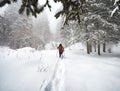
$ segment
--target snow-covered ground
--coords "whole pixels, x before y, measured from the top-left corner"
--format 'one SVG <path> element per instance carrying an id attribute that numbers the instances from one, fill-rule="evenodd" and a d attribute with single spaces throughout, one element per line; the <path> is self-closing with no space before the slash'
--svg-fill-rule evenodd
<path id="1" fill-rule="evenodd" d="M 93 55 L 87 55 L 84 51 L 82 46 L 78 44 L 74 45 L 69 48 L 65 49 L 64 57 L 63 59 L 59 59 L 57 50 L 48 50 L 38 51 L 34 49 L 30 48 L 24 48 L 16 50 L 13 50 L 5 47 L 1 47 L 0 50 L 0 91 L 120 91 L 120 48 L 118 47 L 117 47 L 113 49 L 113 53 L 109 54 L 102 54 L 101 56 Z"/>

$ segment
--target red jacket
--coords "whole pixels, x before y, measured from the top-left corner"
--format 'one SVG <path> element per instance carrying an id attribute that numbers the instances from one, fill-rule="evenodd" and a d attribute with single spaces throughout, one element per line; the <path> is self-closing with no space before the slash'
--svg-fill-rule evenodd
<path id="1" fill-rule="evenodd" d="M 58 46 L 57 48 L 59 51 L 60 52 L 64 52 L 64 47 L 62 46 Z"/>

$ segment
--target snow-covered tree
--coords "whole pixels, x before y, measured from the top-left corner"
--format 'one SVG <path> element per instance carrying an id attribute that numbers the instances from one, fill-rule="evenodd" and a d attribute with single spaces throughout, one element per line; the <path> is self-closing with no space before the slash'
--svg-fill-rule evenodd
<path id="1" fill-rule="evenodd" d="M 0 16 L 0 46 L 7 46 L 9 41 L 10 31 L 11 33 L 11 28 L 9 27 L 9 23 L 4 17 Z"/>
<path id="2" fill-rule="evenodd" d="M 17 3 L 15 4 L 14 4 L 8 8 L 7 9 L 5 12 L 4 17 L 8 20 L 9 24 L 9 25 L 12 30 L 10 33 L 11 36 L 9 36 L 10 41 L 9 42 L 9 46 L 12 48 L 20 48 L 25 46 L 25 41 L 22 43 L 20 42 L 24 40 L 26 40 L 26 38 L 30 39 L 28 37 L 30 33 L 31 31 L 31 27 L 33 26 L 30 25 L 30 21 L 28 20 L 29 18 L 28 17 L 24 15 L 20 15 L 17 13 L 19 4 Z M 29 31 L 29 34 L 28 33 Z"/>
<path id="3" fill-rule="evenodd" d="M 120 0 L 114 0 L 114 5 L 113 3 L 114 8 L 111 14 L 111 18 L 120 8 Z"/>
<path id="4" fill-rule="evenodd" d="M 115 18 L 120 19 L 120 16 L 118 15 L 113 16 L 115 17 L 110 17 L 110 13 L 112 10 L 111 6 L 113 2 L 111 1 L 110 0 L 108 4 L 108 0 L 104 1 L 106 0 L 99 0 L 101 1 L 96 0 L 92 1 L 94 0 L 88 0 L 87 3 L 87 9 L 88 13 L 86 14 L 84 20 L 83 19 L 83 23 L 84 21 L 83 26 L 86 26 L 82 28 L 85 29 L 86 33 L 84 37 L 83 35 L 83 39 L 86 39 L 87 43 L 87 53 L 90 53 L 91 51 L 91 44 L 93 40 L 94 43 L 92 44 L 97 44 L 98 46 L 98 53 L 100 56 L 100 45 L 102 44 L 104 45 L 103 49 L 105 53 L 105 43 L 107 42 L 108 45 L 108 41 L 113 42 L 114 42 L 116 38 L 116 42 L 117 41 L 119 40 L 119 37 L 115 38 L 117 37 L 114 37 L 120 35 L 118 34 L 120 33 L 116 34 L 116 30 L 118 32 L 119 21 Z"/>
<path id="5" fill-rule="evenodd" d="M 4 16 L 7 21 L 8 21 L 9 25 L 9 26 L 11 29 L 11 30 L 9 38 L 9 42 L 8 42 L 10 47 L 12 48 L 16 48 L 14 49 L 19 48 L 26 47 L 28 46 L 36 48 L 43 49 L 45 44 L 44 44 L 43 40 L 37 37 L 36 36 L 33 32 L 32 29 L 33 31 L 32 19 L 31 17 L 27 17 L 24 13 L 23 15 L 18 14 L 18 10 L 20 5 L 19 4 L 20 2 L 16 3 L 12 4 L 14 5 L 8 7 L 5 12 Z"/>
<path id="6" fill-rule="evenodd" d="M 44 43 L 45 44 L 49 42 L 50 42 L 52 35 L 50 31 L 49 23 L 46 12 L 42 12 L 44 13 L 40 13 L 42 14 L 38 16 L 36 20 L 36 18 L 33 19 L 33 31 L 32 31 L 35 36 L 36 34 L 36 37 L 40 38 L 40 41 L 41 39 Z M 43 18 L 44 18 L 44 19 L 43 20 Z"/>
<path id="7" fill-rule="evenodd" d="M 69 22 L 69 20 L 75 20 L 79 22 L 81 22 L 81 18 L 80 15 L 82 15 L 85 11 L 84 2 L 85 4 L 86 0 L 52 0 L 57 3 L 58 2 L 62 3 L 63 8 L 62 9 L 62 10 L 56 13 L 55 16 L 57 18 L 61 15 L 65 16 L 65 24 Z M 44 0 L 46 1 L 43 5 L 39 5 L 39 2 L 43 1 L 41 0 L 22 0 L 22 2 L 21 6 L 19 10 L 20 15 L 21 14 L 25 12 L 26 12 L 27 15 L 31 15 L 31 14 L 36 17 L 37 17 L 37 14 L 41 13 L 47 5 L 48 7 L 51 11 L 51 5 L 49 3 L 50 0 Z M 7 4 L 12 4 L 10 3 L 15 2 L 18 0 L 4 0 L 0 2 L 0 7 L 2 7 Z"/>
<path id="8" fill-rule="evenodd" d="M 120 24 L 119 22 L 120 16 L 118 15 L 117 14 L 112 17 L 110 17 L 111 12 L 112 10 L 111 6 L 113 3 L 113 1 L 105 0 L 107 1 L 103 0 L 89 0 L 86 2 L 87 8 L 87 13 L 80 17 L 83 19 L 79 26 L 82 26 L 80 27 L 81 28 L 77 27 L 73 29 L 72 29 L 73 25 L 78 25 L 74 23 L 73 22 L 72 26 L 69 26 L 67 30 L 67 32 L 63 30 L 63 33 L 61 33 L 65 36 L 62 37 L 69 40 L 66 40 L 67 43 L 72 38 L 74 40 L 76 38 L 73 38 L 70 35 L 74 35 L 77 29 L 79 31 L 76 36 L 77 40 L 81 40 L 81 42 L 86 43 L 87 51 L 88 55 L 91 51 L 92 53 L 92 47 L 93 45 L 96 52 L 98 48 L 98 53 L 100 56 L 100 51 L 102 47 L 104 52 L 106 51 L 106 44 L 109 45 L 116 43 L 120 40 L 119 35 L 120 34 L 119 31 L 119 24 Z M 70 30 L 74 30 L 74 32 L 70 32 L 72 31 Z M 103 47 L 100 46 L 103 45 Z M 65 32 L 65 35 L 64 34 Z M 78 36 L 80 37 L 77 37 Z"/>
<path id="9" fill-rule="evenodd" d="M 71 22 L 68 23 L 70 24 L 63 26 L 65 27 L 61 28 L 60 33 L 60 41 L 66 46 L 68 46 L 80 41 L 80 36 L 81 36 L 80 32 L 81 33 L 80 29 L 80 25 L 76 22 L 75 21 L 71 21 Z"/>

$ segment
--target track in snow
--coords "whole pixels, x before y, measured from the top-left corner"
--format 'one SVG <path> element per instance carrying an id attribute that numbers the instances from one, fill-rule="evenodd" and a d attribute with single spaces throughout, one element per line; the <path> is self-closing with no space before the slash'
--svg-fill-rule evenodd
<path id="1" fill-rule="evenodd" d="M 56 63 L 53 75 L 50 81 L 48 82 L 49 81 L 44 81 L 40 88 L 40 91 L 64 91 L 65 87 L 64 89 L 65 74 L 65 65 L 63 61 L 64 60 L 58 59 L 58 61 Z"/>

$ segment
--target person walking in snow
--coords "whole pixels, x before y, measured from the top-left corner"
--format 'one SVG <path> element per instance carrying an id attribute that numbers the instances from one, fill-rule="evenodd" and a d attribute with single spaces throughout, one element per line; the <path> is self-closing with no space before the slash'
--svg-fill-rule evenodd
<path id="1" fill-rule="evenodd" d="M 58 44 L 60 45 L 56 48 L 59 50 L 59 57 L 61 58 L 64 51 L 64 48 L 62 44 Z"/>

